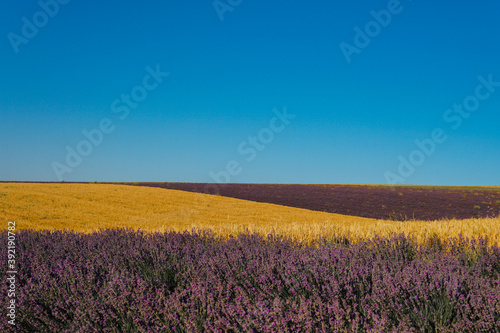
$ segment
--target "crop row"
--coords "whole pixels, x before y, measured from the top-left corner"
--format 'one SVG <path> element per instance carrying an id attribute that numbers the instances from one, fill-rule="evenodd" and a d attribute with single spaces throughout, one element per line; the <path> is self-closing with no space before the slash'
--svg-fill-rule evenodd
<path id="1" fill-rule="evenodd" d="M 500 248 L 482 239 L 455 238 L 444 241 L 430 237 L 423 243 L 401 235 L 385 238 L 375 238 L 350 245 L 345 239 L 325 240 L 307 246 L 279 236 L 242 235 L 223 241 L 210 232 L 158 233 L 150 234 L 121 229 L 113 229 L 90 234 L 61 231 L 42 231 L 22 230 L 17 233 L 16 261 L 18 265 L 16 330 L 28 332 L 437 332 L 500 332 Z M 4 314 L 0 318 L 0 331 L 16 332 L 7 322 L 8 318 Z M 0 258 L 0 273 L 6 276 L 7 254 L 2 251 Z M 1 297 L 0 307 L 6 310 L 8 297 Z M 4 231 L 1 239 L 8 239 Z"/>

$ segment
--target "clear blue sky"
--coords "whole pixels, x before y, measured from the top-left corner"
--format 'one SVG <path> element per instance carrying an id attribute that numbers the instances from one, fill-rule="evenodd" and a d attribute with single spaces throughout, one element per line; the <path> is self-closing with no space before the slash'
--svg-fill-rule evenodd
<path id="1" fill-rule="evenodd" d="M 403 184 L 500 185 L 500 3 L 493 1 L 438 2 L 429 0 L 383 1 L 319 1 L 313 2 L 234 0 L 209 1 L 72 1 L 54 6 L 55 1 L 23 1 L 5 0 L 0 6 L 0 180 L 87 181 L 147 181 L 212 182 L 211 172 L 223 181 L 242 182 L 289 183 L 388 183 L 391 179 Z M 414 141 L 429 142 L 434 130 L 441 128 L 446 141 L 429 144 L 425 153 Z M 467 103 L 471 112 L 453 110 L 453 104 Z M 94 133 L 94 145 L 81 132 L 85 130 Z M 275 118 L 285 107 L 290 119 Z M 134 92 L 138 102 L 121 100 Z M 69 149 L 80 155 L 66 161 Z M 96 134 L 102 125 L 110 133 Z M 381 13 L 378 24 L 371 12 Z M 148 73 L 160 70 L 156 80 Z"/>

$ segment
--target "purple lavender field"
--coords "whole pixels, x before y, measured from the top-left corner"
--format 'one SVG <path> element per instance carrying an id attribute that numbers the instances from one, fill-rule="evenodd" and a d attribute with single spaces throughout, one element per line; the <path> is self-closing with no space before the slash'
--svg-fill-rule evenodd
<path id="1" fill-rule="evenodd" d="M 277 236 L 242 235 L 235 239 L 221 241 L 209 233 L 161 233 L 151 234 L 116 229 L 88 235 L 70 232 L 20 231 L 17 236 L 18 267 L 16 328 L 7 324 L 7 317 L 1 316 L 1 332 L 500 332 L 500 247 L 488 245 L 485 239 L 454 239 L 444 242 L 432 237 L 422 246 L 411 239 L 396 235 L 390 239 L 375 239 L 357 244 L 348 244 L 346 240 L 322 241 L 314 246 L 305 246 Z M 6 275 L 6 253 L 1 253 L 1 274 Z M 7 297 L 1 297 L 0 304 L 5 310 Z M 3 231 L 1 239 L 8 239 Z"/>

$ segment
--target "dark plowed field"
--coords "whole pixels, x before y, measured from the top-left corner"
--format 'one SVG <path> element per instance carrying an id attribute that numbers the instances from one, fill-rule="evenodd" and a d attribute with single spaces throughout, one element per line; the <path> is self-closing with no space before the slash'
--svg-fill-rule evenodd
<path id="1" fill-rule="evenodd" d="M 369 185 L 318 185 L 296 184 L 211 184 L 211 189 L 207 192 L 207 184 L 193 183 L 124 183 L 131 185 L 148 186 L 204 193 L 214 193 L 214 188 L 218 189 L 220 195 L 259 202 L 263 202 L 320 211 L 380 219 L 407 220 L 415 219 L 422 220 L 432 220 L 448 218 L 463 219 L 477 217 L 497 217 L 500 213 L 500 188 L 486 187 L 457 187 L 435 186 L 396 186 L 393 191 L 389 186 Z"/>

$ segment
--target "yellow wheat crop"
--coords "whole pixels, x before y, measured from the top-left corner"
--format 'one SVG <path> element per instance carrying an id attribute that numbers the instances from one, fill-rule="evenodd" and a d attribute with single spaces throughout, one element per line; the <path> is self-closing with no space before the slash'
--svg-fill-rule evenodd
<path id="1" fill-rule="evenodd" d="M 401 233 L 414 236 L 419 242 L 432 236 L 444 239 L 461 234 L 468 237 L 487 236 L 491 243 L 500 244 L 500 218 L 471 219 L 465 220 L 413 221 L 403 222 L 380 220 L 320 212 L 271 204 L 254 202 L 226 197 L 155 188 L 120 185 L 96 184 L 78 184 L 0 183 L 0 230 L 6 230 L 8 221 L 16 221 L 16 229 L 48 229 L 55 230 L 68 229 L 86 233 L 109 228 L 126 228 L 139 229 L 150 232 L 159 231 L 188 231 L 209 229 L 224 238 L 232 237 L 240 233 L 255 232 L 264 235 L 272 233 L 287 236 L 295 240 L 308 243 L 314 242 L 320 238 L 348 238 L 352 243 L 378 235 L 383 237 Z"/>

